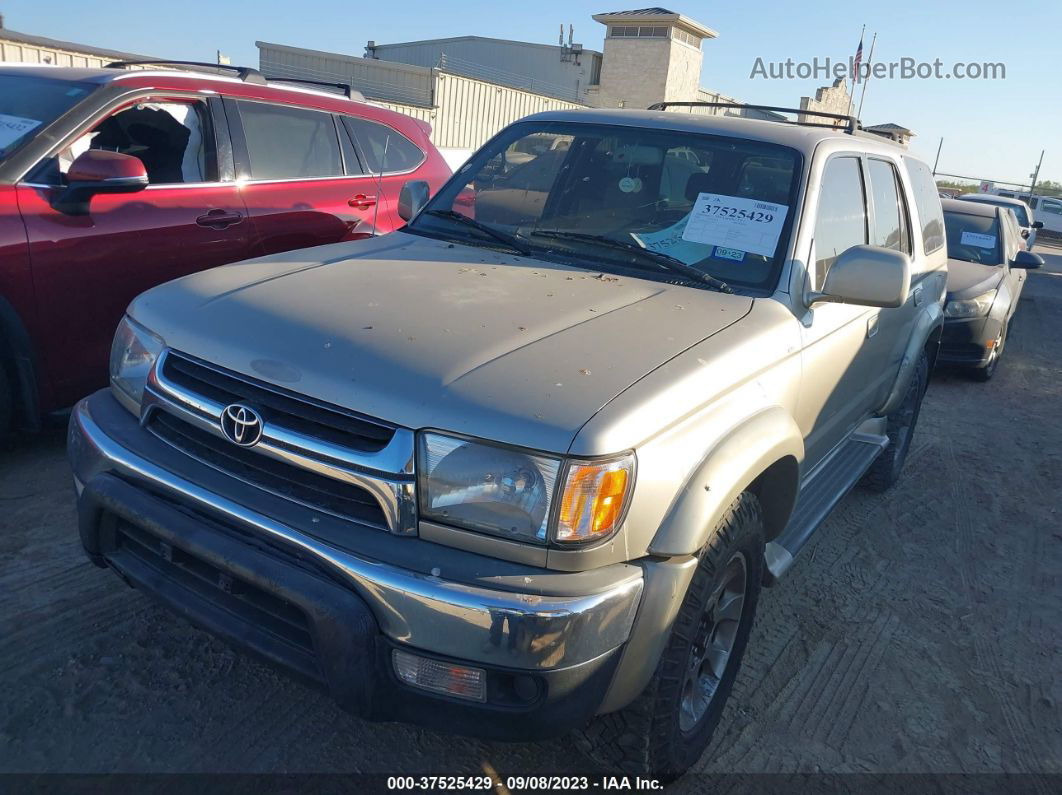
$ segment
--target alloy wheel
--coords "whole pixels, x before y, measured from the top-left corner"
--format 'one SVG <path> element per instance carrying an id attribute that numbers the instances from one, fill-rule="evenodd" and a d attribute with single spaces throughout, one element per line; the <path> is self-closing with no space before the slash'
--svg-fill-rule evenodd
<path id="1" fill-rule="evenodd" d="M 684 675 L 679 713 L 679 727 L 685 733 L 692 732 L 704 717 L 718 689 L 730 659 L 741 624 L 748 587 L 748 576 L 745 556 L 740 552 L 733 555 L 724 569 L 719 584 L 708 600 L 692 645 Z"/>

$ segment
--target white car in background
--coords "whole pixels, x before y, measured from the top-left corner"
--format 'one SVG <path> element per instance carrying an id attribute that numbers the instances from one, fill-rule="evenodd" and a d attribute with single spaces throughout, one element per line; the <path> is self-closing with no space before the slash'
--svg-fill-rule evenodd
<path id="1" fill-rule="evenodd" d="M 1035 244 L 1038 229 L 1043 228 L 1043 222 L 1035 220 L 1033 211 L 1025 201 L 1018 197 L 978 193 L 964 194 L 956 198 L 965 201 L 978 202 L 1011 209 L 1016 216 L 1027 250 L 1031 250 Z"/>

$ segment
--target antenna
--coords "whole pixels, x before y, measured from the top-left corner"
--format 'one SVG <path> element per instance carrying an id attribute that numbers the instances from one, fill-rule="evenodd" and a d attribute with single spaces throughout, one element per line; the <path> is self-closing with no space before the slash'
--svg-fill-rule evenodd
<path id="1" fill-rule="evenodd" d="M 573 40 L 573 25 L 569 24 L 568 47 L 571 48 Z"/>
<path id="2" fill-rule="evenodd" d="M 559 46 L 564 47 L 564 27 L 562 22 L 560 25 Z"/>
<path id="3" fill-rule="evenodd" d="M 390 133 L 388 133 L 385 139 L 385 146 L 379 164 L 377 176 L 377 200 L 374 206 L 373 225 L 373 237 L 378 236 L 377 226 L 377 222 L 380 203 L 383 199 L 382 179 L 382 175 L 389 147 L 390 137 Z"/>

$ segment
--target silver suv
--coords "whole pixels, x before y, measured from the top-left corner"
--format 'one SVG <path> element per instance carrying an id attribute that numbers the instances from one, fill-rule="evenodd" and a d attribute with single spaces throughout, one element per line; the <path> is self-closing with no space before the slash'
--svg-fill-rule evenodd
<path id="1" fill-rule="evenodd" d="M 404 229 L 385 238 L 291 252 L 196 273 L 140 295 L 115 334 L 110 387 L 81 401 L 71 417 L 68 448 L 79 495 L 81 540 L 90 558 L 204 627 L 322 686 L 356 714 L 505 739 L 535 739 L 575 730 L 581 747 L 610 768 L 674 778 L 698 760 L 718 721 L 746 647 L 760 589 L 781 577 L 824 518 L 856 482 L 884 490 L 896 480 L 907 453 L 941 332 L 946 263 L 941 205 L 928 167 L 887 141 L 833 128 L 669 112 L 567 111 L 531 115 L 489 140 L 429 202 L 423 182 L 403 189 Z"/>

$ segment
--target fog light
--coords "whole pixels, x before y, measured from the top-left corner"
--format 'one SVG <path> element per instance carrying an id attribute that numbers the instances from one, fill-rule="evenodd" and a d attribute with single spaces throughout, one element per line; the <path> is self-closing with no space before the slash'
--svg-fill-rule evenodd
<path id="1" fill-rule="evenodd" d="M 458 666 L 419 656 L 398 650 L 393 650 L 393 665 L 397 676 L 404 683 L 430 691 L 481 702 L 486 701 L 486 682 L 485 671 L 481 669 Z"/>

